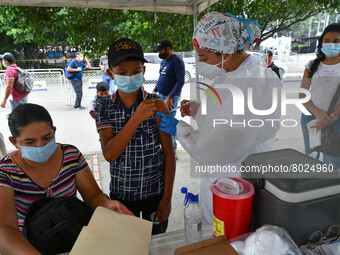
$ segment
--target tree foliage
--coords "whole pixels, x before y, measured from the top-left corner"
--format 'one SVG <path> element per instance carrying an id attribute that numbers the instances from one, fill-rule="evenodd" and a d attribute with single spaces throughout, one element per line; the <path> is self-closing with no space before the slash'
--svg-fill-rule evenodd
<path id="1" fill-rule="evenodd" d="M 174 43 L 175 51 L 192 51 L 191 41 L 193 28 L 193 16 L 168 13 L 160 13 L 124 10 L 79 8 L 25 7 L 0 6 L 0 52 L 9 51 L 24 52 L 26 57 L 32 57 L 38 48 L 45 45 L 60 46 L 80 46 L 87 54 L 104 52 L 107 47 L 116 39 L 124 37 L 130 37 L 140 42 L 146 52 L 151 51 L 157 41 L 162 38 L 168 38 Z M 257 20 L 262 26 L 262 37 L 257 46 L 264 40 L 281 31 L 288 31 L 294 24 L 298 24 L 322 11 L 337 12 L 340 5 L 340 0 L 283 0 L 279 1 L 273 0 L 221 0 L 210 7 L 210 11 L 229 12 L 233 14 Z"/>
<path id="2" fill-rule="evenodd" d="M 279 1 L 273 0 L 235 0 L 231 1 L 220 1 L 213 6 L 212 10 L 223 12 L 229 12 L 235 15 L 239 15 L 244 17 L 253 19 L 259 22 L 262 27 L 261 31 L 263 35 L 256 45 L 257 47 L 265 40 L 277 33 L 288 29 L 293 25 L 303 21 L 323 11 L 335 12 L 338 13 L 340 4 L 340 0 L 283 0 Z"/>

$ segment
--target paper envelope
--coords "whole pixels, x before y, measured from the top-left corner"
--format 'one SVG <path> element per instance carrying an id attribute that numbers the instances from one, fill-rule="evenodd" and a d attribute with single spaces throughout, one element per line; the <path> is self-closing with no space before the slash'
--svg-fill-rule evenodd
<path id="1" fill-rule="evenodd" d="M 87 227 L 84 227 L 78 237 L 69 255 L 91 255 L 95 254 L 106 255 L 112 255 L 119 254 L 130 255 L 143 254 L 148 255 L 149 251 L 152 228 L 152 222 L 147 221 L 134 216 L 131 216 L 117 213 L 113 211 L 102 207 L 97 207 Z"/>

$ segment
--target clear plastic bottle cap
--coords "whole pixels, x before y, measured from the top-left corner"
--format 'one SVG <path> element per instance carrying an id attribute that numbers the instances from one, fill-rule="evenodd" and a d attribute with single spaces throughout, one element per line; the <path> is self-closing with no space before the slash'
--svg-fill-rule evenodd
<path id="1" fill-rule="evenodd" d="M 241 199 L 245 199 L 254 195 L 255 191 L 255 189 L 253 185 L 249 182 L 243 179 L 233 178 L 222 178 L 214 181 L 210 187 L 211 190 L 213 194 L 223 198 L 230 199 L 235 199 L 239 200 Z"/>
<path id="2" fill-rule="evenodd" d="M 218 180 L 215 185 L 220 191 L 226 194 L 235 195 L 237 195 L 243 191 L 243 187 L 242 183 L 240 183 L 229 178 L 222 178 Z"/>

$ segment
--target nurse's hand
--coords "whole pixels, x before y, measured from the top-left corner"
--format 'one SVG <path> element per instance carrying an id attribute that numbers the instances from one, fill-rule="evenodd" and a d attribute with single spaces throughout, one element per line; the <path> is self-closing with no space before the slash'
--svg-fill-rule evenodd
<path id="1" fill-rule="evenodd" d="M 160 130 L 169 134 L 170 135 L 175 136 L 176 134 L 176 127 L 179 121 L 175 118 L 168 115 L 162 112 L 156 111 L 155 113 L 159 118 L 160 116 Z"/>
<path id="2" fill-rule="evenodd" d="M 188 116 L 195 117 L 199 106 L 199 103 L 193 101 L 187 100 L 182 100 L 180 104 L 181 106 L 180 110 L 182 118 L 183 117 Z"/>

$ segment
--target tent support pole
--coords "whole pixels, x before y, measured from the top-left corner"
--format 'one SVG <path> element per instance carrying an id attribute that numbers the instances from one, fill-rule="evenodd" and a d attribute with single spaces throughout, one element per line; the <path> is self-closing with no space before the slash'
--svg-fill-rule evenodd
<path id="1" fill-rule="evenodd" d="M 194 1 L 196 2 L 193 5 L 193 10 L 194 8 L 193 14 L 193 16 L 194 30 L 198 22 L 198 1 Z M 197 64 L 198 60 L 198 56 L 195 50 L 195 70 L 196 76 L 195 81 L 195 85 L 198 84 L 199 78 L 199 76 Z M 200 100 L 200 91 L 198 87 L 199 86 L 195 86 L 196 90 L 196 98 L 199 103 Z"/>

